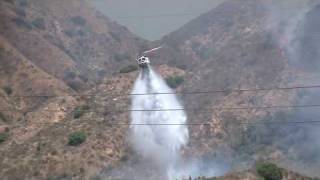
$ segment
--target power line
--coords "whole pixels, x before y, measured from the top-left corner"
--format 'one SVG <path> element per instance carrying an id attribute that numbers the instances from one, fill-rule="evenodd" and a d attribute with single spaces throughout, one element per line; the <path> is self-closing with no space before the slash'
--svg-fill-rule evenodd
<path id="1" fill-rule="evenodd" d="M 202 15 L 208 14 L 212 9 L 204 9 L 204 10 L 196 12 L 190 12 L 174 13 L 158 14 L 154 14 L 136 15 L 131 15 L 121 16 L 107 15 L 105 16 L 111 19 L 136 19 L 149 18 L 153 18 L 170 17 L 181 17 L 190 16 L 194 16 L 198 17 Z M 296 8 L 277 8 L 277 10 L 282 10 L 280 11 L 289 10 L 287 11 L 292 10 Z"/>
<path id="2" fill-rule="evenodd" d="M 125 126 L 178 126 L 182 125 L 189 126 L 215 126 L 222 125 L 219 123 L 207 123 L 209 122 L 203 123 L 199 122 L 191 123 L 111 123 L 100 121 L 100 123 L 102 123 L 106 125 Z M 320 120 L 311 120 L 307 121 L 270 121 L 250 122 L 237 122 L 233 121 L 232 123 L 234 124 L 243 125 L 287 125 L 294 125 L 307 124 L 311 124 L 320 125 Z M 36 123 L 39 124 L 44 124 L 42 125 L 51 124 L 57 124 L 55 123 L 51 123 L 47 122 L 49 123 Z M 91 122 L 81 122 L 78 124 L 84 124 L 89 123 Z"/>
<path id="3" fill-rule="evenodd" d="M 311 105 L 305 105 L 275 106 L 262 106 L 232 107 L 215 107 L 206 109 L 200 108 L 199 109 L 193 108 L 187 108 L 167 109 L 134 109 L 116 110 L 112 110 L 106 109 L 109 110 L 105 112 L 156 112 L 177 111 L 193 111 L 206 112 L 210 112 L 216 110 L 251 110 L 256 109 L 254 110 L 269 109 L 296 109 L 315 108 L 319 108 L 320 104 L 313 104 Z M 21 112 L 25 113 L 30 112 L 34 112 L 34 110 L 11 109 L 0 109 L 0 112 Z M 77 112 L 85 112 L 90 113 L 88 112 L 97 113 L 106 113 L 101 111 L 87 110 L 77 110 Z M 61 111 L 67 112 L 67 110 L 66 110 L 43 110 L 39 112 L 63 112 Z M 68 109 L 68 110 L 73 111 L 73 109 Z"/>
<path id="4" fill-rule="evenodd" d="M 109 94 L 99 94 L 101 95 L 93 94 L 78 94 L 58 95 L 18 95 L 0 96 L 1 97 L 22 98 L 37 98 L 44 97 L 48 98 L 59 97 L 102 97 L 107 95 L 122 96 L 135 96 L 156 95 L 167 95 L 178 94 L 182 95 L 203 94 L 211 94 L 215 93 L 234 92 L 251 92 L 262 91 L 283 90 L 287 90 L 312 89 L 316 89 L 320 88 L 320 85 L 311 85 L 307 86 L 303 86 L 283 87 L 263 88 L 249 89 L 233 89 L 217 90 L 197 91 L 172 92 L 168 92 L 150 93 L 132 93 L 124 94 L 126 93 L 120 94 L 113 93 Z"/>
<path id="5" fill-rule="evenodd" d="M 154 18 L 169 17 L 173 17 L 190 16 L 194 16 L 194 15 L 198 16 L 204 13 L 170 13 L 166 14 L 161 14 L 145 15 L 138 15 L 122 16 L 106 16 L 112 19 L 135 19 L 150 18 Z"/>
<path id="6" fill-rule="evenodd" d="M 147 125 L 154 126 L 178 126 L 182 125 L 191 126 L 200 126 L 202 125 L 209 126 L 222 125 L 218 123 L 179 123 L 175 124 L 165 123 L 132 123 L 134 124 L 126 123 L 108 123 L 106 124 L 114 125 L 133 126 L 143 126 Z M 320 121 L 282 121 L 270 121 L 268 122 L 234 122 L 234 124 L 245 125 L 265 125 L 284 124 L 289 124 L 293 125 L 300 124 L 319 124 L 320 126 Z"/>
<path id="7" fill-rule="evenodd" d="M 144 95 L 159 95 L 180 94 L 184 95 L 195 94 L 206 94 L 215 93 L 232 92 L 246 92 L 263 91 L 280 90 L 286 90 L 303 89 L 309 89 L 320 88 L 320 85 L 315 85 L 311 86 L 305 86 L 287 87 L 282 87 L 266 88 L 248 89 L 235 89 L 217 90 L 199 91 L 187 92 L 183 92 L 157 93 L 136 94 L 128 94 L 133 96 Z"/>

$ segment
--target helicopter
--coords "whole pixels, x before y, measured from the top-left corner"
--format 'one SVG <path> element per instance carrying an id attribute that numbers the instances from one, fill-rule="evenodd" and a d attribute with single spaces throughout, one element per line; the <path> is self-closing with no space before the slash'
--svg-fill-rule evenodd
<path id="1" fill-rule="evenodd" d="M 141 54 L 137 59 L 136 59 L 139 66 L 139 67 L 145 69 L 143 68 L 148 68 L 150 63 L 150 59 L 147 55 L 152 52 L 156 51 L 162 48 L 162 46 L 159 46 L 159 47 L 151 49 L 142 53 Z"/>

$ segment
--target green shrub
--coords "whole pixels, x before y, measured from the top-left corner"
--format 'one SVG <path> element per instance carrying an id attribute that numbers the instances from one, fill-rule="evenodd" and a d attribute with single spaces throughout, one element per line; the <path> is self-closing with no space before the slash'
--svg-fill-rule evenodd
<path id="1" fill-rule="evenodd" d="M 14 4 L 14 0 L 4 0 L 4 2 L 11 3 L 9 4 Z"/>
<path id="2" fill-rule="evenodd" d="M 85 82 L 88 82 L 89 78 L 88 80 L 88 77 L 84 76 L 86 75 L 81 74 L 78 76 L 83 82 L 87 83 Z"/>
<path id="3" fill-rule="evenodd" d="M 20 18 L 15 18 L 14 17 L 13 22 L 15 22 L 15 24 L 19 27 L 20 27 L 24 28 L 28 30 L 32 30 L 32 26 L 27 22 L 24 20 Z"/>
<path id="4" fill-rule="evenodd" d="M 259 163 L 256 168 L 258 174 L 266 180 L 281 180 L 282 178 L 282 173 L 281 169 L 274 164 L 272 163 Z"/>
<path id="5" fill-rule="evenodd" d="M 18 16 L 22 17 L 26 17 L 26 13 L 24 9 L 20 8 L 17 8 L 15 11 Z"/>
<path id="6" fill-rule="evenodd" d="M 1 112 L 0 113 L 0 120 L 2 120 L 4 122 L 8 122 L 8 120 L 5 115 Z"/>
<path id="7" fill-rule="evenodd" d="M 181 85 L 184 81 L 184 78 L 181 76 L 171 76 L 167 78 L 166 79 L 166 83 L 167 83 L 169 87 L 174 88 L 174 89 Z"/>
<path id="8" fill-rule="evenodd" d="M 119 35 L 115 32 L 110 32 L 111 37 L 118 42 L 121 42 L 121 39 Z"/>
<path id="9" fill-rule="evenodd" d="M 17 1 L 19 5 L 19 6 L 24 7 L 26 7 L 28 4 L 27 0 L 19 0 Z"/>
<path id="10" fill-rule="evenodd" d="M 81 26 L 84 26 L 86 23 L 86 21 L 83 17 L 79 16 L 74 16 L 76 17 L 72 17 L 71 20 L 74 24 Z"/>
<path id="11" fill-rule="evenodd" d="M 70 133 L 69 138 L 68 145 L 73 146 L 77 146 L 81 144 L 86 141 L 86 134 L 83 132 L 75 132 L 71 134 Z"/>
<path id="12" fill-rule="evenodd" d="M 32 21 L 32 25 L 39 29 L 44 30 L 46 29 L 45 22 L 43 18 L 38 18 Z"/>
<path id="13" fill-rule="evenodd" d="M 138 70 L 138 67 L 134 65 L 130 65 L 128 66 L 127 66 L 123 68 L 118 72 L 122 73 L 128 73 Z"/>
<path id="14" fill-rule="evenodd" d="M 11 87 L 7 86 L 3 87 L 4 92 L 8 95 L 11 95 L 13 91 Z"/>
<path id="15" fill-rule="evenodd" d="M 83 83 L 79 80 L 80 81 L 76 80 L 69 80 L 68 82 L 67 80 L 67 85 L 71 88 L 76 91 L 80 91 L 83 87 Z"/>
<path id="16" fill-rule="evenodd" d="M 72 38 L 79 37 L 86 35 L 86 31 L 81 29 L 69 29 L 71 30 L 66 30 L 65 33 L 68 37 Z"/>
<path id="17" fill-rule="evenodd" d="M 5 53 L 5 51 L 6 51 L 4 46 L 1 44 L 0 45 L 0 54 Z"/>
<path id="18" fill-rule="evenodd" d="M 77 119 L 83 116 L 90 108 L 89 106 L 85 105 L 83 106 L 79 106 L 75 108 L 74 113 L 74 118 Z"/>
<path id="19" fill-rule="evenodd" d="M 114 55 L 114 59 L 117 61 L 130 60 L 131 58 L 130 54 L 126 53 L 122 54 L 116 54 Z"/>
<path id="20" fill-rule="evenodd" d="M 67 80 L 74 80 L 76 77 L 77 76 L 76 73 L 70 70 L 66 70 L 68 71 L 64 72 L 64 79 Z"/>
<path id="21" fill-rule="evenodd" d="M 0 133 L 0 143 L 2 143 L 7 140 L 8 136 L 8 134 L 6 133 Z"/>

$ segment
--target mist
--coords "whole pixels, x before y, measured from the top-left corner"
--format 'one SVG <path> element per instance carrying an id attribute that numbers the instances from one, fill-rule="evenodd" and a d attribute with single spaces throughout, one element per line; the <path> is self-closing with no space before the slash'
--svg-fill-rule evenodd
<path id="1" fill-rule="evenodd" d="M 156 94 L 154 95 L 140 95 L 132 97 L 132 108 L 131 132 L 129 137 L 136 152 L 144 158 L 153 162 L 158 166 L 164 169 L 164 170 L 168 175 L 168 179 L 171 179 L 169 172 L 173 170 L 180 157 L 180 149 L 188 143 L 188 129 L 186 125 L 187 121 L 187 117 L 184 111 L 152 111 L 148 112 L 144 111 L 134 111 L 137 110 L 164 109 L 182 109 L 182 106 L 174 94 Z M 150 68 L 142 69 L 142 70 L 133 88 L 132 94 L 163 93 L 171 93 L 173 92 L 166 84 L 163 79 Z M 162 124 L 175 124 L 173 125 L 160 125 Z M 142 126 L 135 124 L 145 124 Z"/>

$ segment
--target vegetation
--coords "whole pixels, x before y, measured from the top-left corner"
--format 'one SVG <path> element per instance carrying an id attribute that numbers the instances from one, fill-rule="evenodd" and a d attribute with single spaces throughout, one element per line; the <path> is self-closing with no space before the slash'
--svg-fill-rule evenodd
<path id="1" fill-rule="evenodd" d="M 131 57 L 130 54 L 126 53 L 122 54 L 115 54 L 114 57 L 115 60 L 118 61 L 128 60 L 132 58 Z"/>
<path id="2" fill-rule="evenodd" d="M 71 30 L 67 30 L 66 29 L 65 34 L 71 38 L 78 36 L 78 31 L 74 29 L 69 29 Z"/>
<path id="3" fill-rule="evenodd" d="M 0 54 L 4 53 L 5 52 L 5 48 L 1 43 L 0 45 Z"/>
<path id="4" fill-rule="evenodd" d="M 89 78 L 88 80 L 88 77 L 84 76 L 86 75 L 81 74 L 78 76 L 83 82 L 87 83 L 85 82 L 88 82 Z"/>
<path id="5" fill-rule="evenodd" d="M 11 87 L 7 86 L 4 86 L 3 88 L 4 92 L 8 95 L 11 95 L 13 91 Z"/>
<path id="6" fill-rule="evenodd" d="M 4 2 L 11 3 L 9 4 L 14 4 L 14 0 L 4 0 Z"/>
<path id="7" fill-rule="evenodd" d="M 2 143 L 6 141 L 8 137 L 8 134 L 6 133 L 0 133 L 0 143 Z"/>
<path id="8" fill-rule="evenodd" d="M 69 138 L 68 145 L 73 146 L 77 146 L 81 144 L 86 141 L 86 134 L 83 132 L 75 132 L 71 134 L 70 133 Z"/>
<path id="9" fill-rule="evenodd" d="M 75 25 L 84 26 L 86 23 L 86 21 L 83 17 L 79 16 L 74 16 L 76 17 L 72 17 L 71 20 Z"/>
<path id="10" fill-rule="evenodd" d="M 82 89 L 83 85 L 84 84 L 80 81 L 74 80 L 69 80 L 71 81 L 67 81 L 67 85 L 73 89 L 74 90 L 78 91 Z"/>
<path id="11" fill-rule="evenodd" d="M 113 32 L 110 32 L 111 37 L 118 42 L 121 42 L 121 38 L 120 37 L 117 33 Z"/>
<path id="12" fill-rule="evenodd" d="M 128 66 L 127 66 L 123 68 L 118 72 L 122 73 L 128 73 L 138 70 L 138 67 L 134 65 L 130 65 Z"/>
<path id="13" fill-rule="evenodd" d="M 171 76 L 167 78 L 166 77 L 166 82 L 168 85 L 169 86 L 172 88 L 174 88 L 174 89 L 178 87 L 184 82 L 184 78 L 181 76 Z"/>
<path id="14" fill-rule="evenodd" d="M 77 75 L 76 74 L 75 72 L 67 70 L 64 74 L 64 79 L 67 80 L 71 80 L 75 79 Z"/>
<path id="15" fill-rule="evenodd" d="M 258 174 L 266 180 L 281 180 L 282 178 L 282 173 L 281 169 L 274 164 L 272 163 L 268 163 L 264 162 L 266 163 L 259 163 L 256 168 Z"/>
<path id="16" fill-rule="evenodd" d="M 82 106 L 79 106 L 75 108 L 74 113 L 74 118 L 77 119 L 78 119 L 83 116 L 86 112 L 87 111 L 91 108 L 90 107 L 86 105 Z"/>
<path id="17" fill-rule="evenodd" d="M 13 22 L 15 22 L 15 24 L 19 27 L 20 27 L 24 28 L 28 30 L 32 30 L 32 26 L 27 22 L 24 20 L 20 18 L 15 18 L 14 17 Z"/>
<path id="18" fill-rule="evenodd" d="M 36 19 L 32 21 L 32 25 L 39 29 L 44 30 L 46 29 L 45 22 L 43 18 L 36 18 Z"/>
<path id="19" fill-rule="evenodd" d="M 19 0 L 17 1 L 19 5 L 19 6 L 24 7 L 26 7 L 28 4 L 27 0 Z"/>
<path id="20" fill-rule="evenodd" d="M 83 29 L 69 29 L 71 30 L 66 30 L 65 33 L 68 37 L 72 38 L 77 37 L 85 36 L 87 31 L 86 31 Z"/>
<path id="21" fill-rule="evenodd" d="M 0 113 L 0 120 L 4 121 L 2 122 L 7 122 L 8 120 L 5 115 L 1 112 Z"/>
<path id="22" fill-rule="evenodd" d="M 26 17 L 26 13 L 24 9 L 20 8 L 17 8 L 15 11 L 18 16 L 22 17 Z"/>

